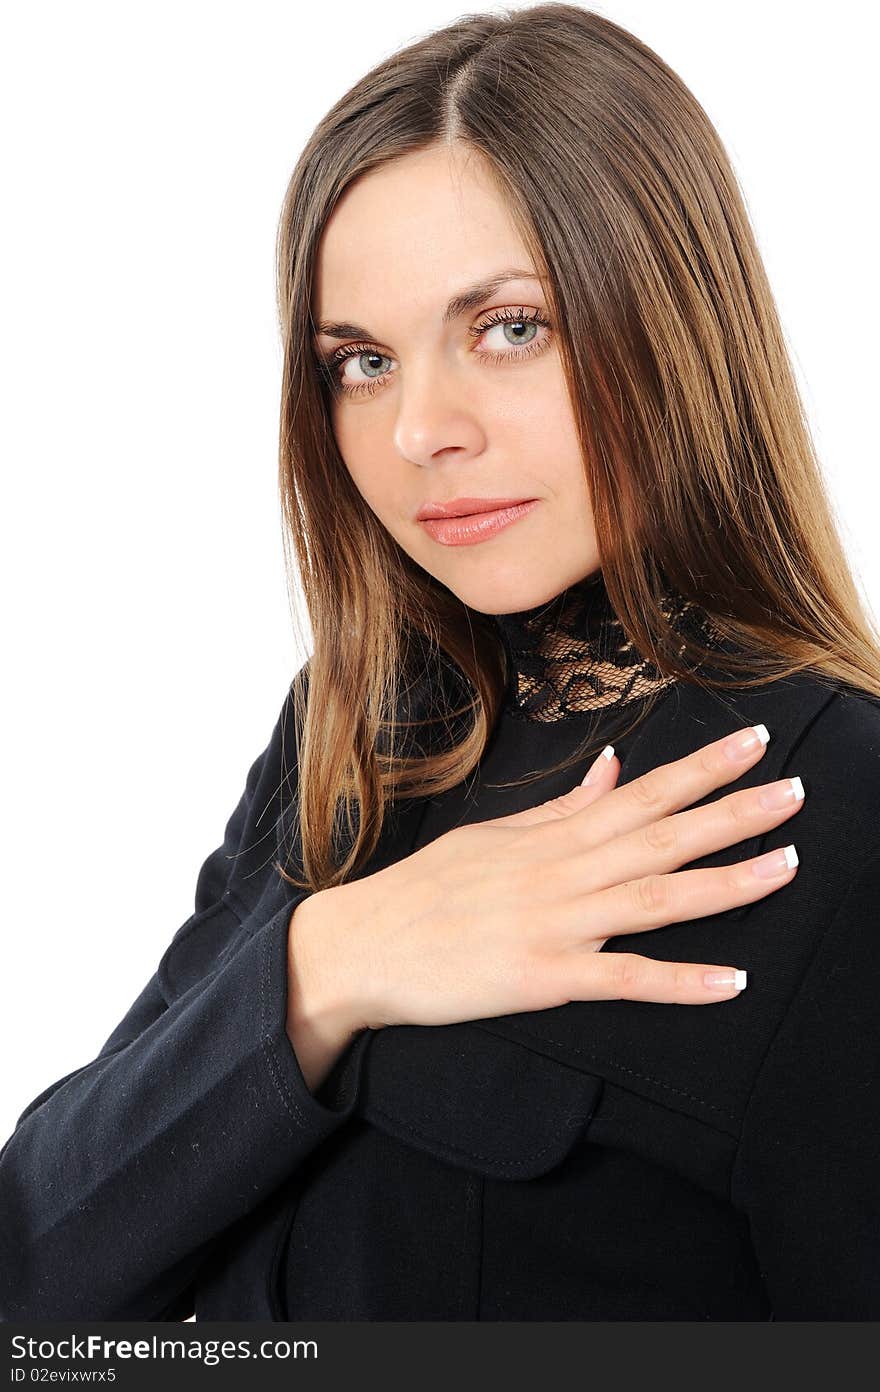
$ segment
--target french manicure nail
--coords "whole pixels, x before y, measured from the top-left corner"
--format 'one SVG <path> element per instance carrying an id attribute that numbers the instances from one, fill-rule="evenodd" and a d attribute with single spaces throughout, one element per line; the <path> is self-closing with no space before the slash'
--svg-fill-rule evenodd
<path id="1" fill-rule="evenodd" d="M 606 761 L 610 761 L 614 754 L 614 747 L 609 744 L 604 748 L 591 766 L 588 772 L 582 781 L 580 786 L 587 786 L 598 781 L 598 774 L 602 767 L 600 761 L 603 757 Z"/>
<path id="2" fill-rule="evenodd" d="M 752 874 L 762 878 L 771 878 L 777 876 L 798 865 L 799 860 L 794 843 L 785 847 L 774 850 L 760 857 L 752 862 Z"/>
<path id="3" fill-rule="evenodd" d="M 741 761 L 756 751 L 759 744 L 766 745 L 770 738 L 768 729 L 763 723 L 739 731 L 729 738 L 723 747 L 726 756 L 732 761 L 736 762 Z"/>
<path id="4" fill-rule="evenodd" d="M 726 992 L 733 989 L 738 992 L 746 988 L 747 982 L 747 971 L 741 969 L 723 970 L 710 971 L 704 972 L 704 984 L 711 989 Z"/>
<path id="5" fill-rule="evenodd" d="M 804 789 L 800 777 L 792 777 L 777 783 L 771 784 L 764 788 L 759 795 L 761 806 L 768 810 L 778 810 L 783 809 L 804 798 Z"/>

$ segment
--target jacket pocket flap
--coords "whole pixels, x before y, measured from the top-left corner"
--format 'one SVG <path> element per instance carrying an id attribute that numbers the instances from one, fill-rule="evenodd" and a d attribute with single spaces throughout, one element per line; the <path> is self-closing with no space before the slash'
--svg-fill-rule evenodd
<path id="1" fill-rule="evenodd" d="M 589 1122 L 602 1092 L 602 1079 L 556 1061 L 521 1044 L 466 1023 L 443 1026 L 391 1026 L 375 1032 L 365 1063 L 356 1111 L 377 1128 L 448 1163 L 494 1179 L 529 1179 L 548 1172 L 564 1159 Z"/>

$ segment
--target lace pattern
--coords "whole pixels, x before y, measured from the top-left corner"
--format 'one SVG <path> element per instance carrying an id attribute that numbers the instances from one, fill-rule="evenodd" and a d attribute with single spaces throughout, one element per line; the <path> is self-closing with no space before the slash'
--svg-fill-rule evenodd
<path id="1" fill-rule="evenodd" d="M 653 662 L 636 651 L 610 605 L 600 572 L 572 586 L 554 599 L 530 610 L 494 617 L 508 657 L 508 688 L 504 704 L 509 713 L 528 720 L 555 721 L 590 711 L 624 705 L 671 685 L 677 678 L 662 674 Z M 669 592 L 660 606 L 677 634 L 689 630 L 711 648 L 718 636 L 705 614 L 682 596 Z M 679 655 L 684 653 L 684 641 L 678 647 Z"/>

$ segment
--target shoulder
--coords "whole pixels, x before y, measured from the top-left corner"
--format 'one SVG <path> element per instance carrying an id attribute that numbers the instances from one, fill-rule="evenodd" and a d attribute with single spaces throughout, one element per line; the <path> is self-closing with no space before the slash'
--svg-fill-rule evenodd
<path id="1" fill-rule="evenodd" d="M 837 682 L 832 701 L 827 705 L 831 716 L 841 731 L 857 738 L 872 738 L 876 741 L 880 736 L 880 696 L 876 696 L 861 689 Z"/>
<path id="2" fill-rule="evenodd" d="M 768 759 L 777 732 L 768 720 L 772 738 L 767 753 L 753 770 L 754 780 L 762 783 L 778 777 L 800 777 L 805 790 L 805 804 L 792 822 L 785 825 L 800 854 L 804 888 L 810 887 L 811 901 L 827 923 L 853 885 L 866 877 L 876 883 L 880 837 L 880 698 L 862 690 L 809 673 L 800 673 L 787 686 L 778 722 L 779 750 Z M 782 844 L 781 833 L 774 833 L 773 844 Z"/>
<path id="3" fill-rule="evenodd" d="M 787 745 L 787 754 L 809 759 L 815 772 L 837 777 L 843 772 L 851 781 L 853 795 L 877 797 L 876 779 L 880 776 L 880 697 L 817 671 L 807 670 L 754 687 L 691 693 L 686 704 L 713 726 L 731 725 L 737 718 L 765 723 L 771 735 L 771 746 Z"/>
<path id="4" fill-rule="evenodd" d="M 788 777 L 800 777 L 806 799 L 794 820 L 770 834 L 753 838 L 712 861 L 727 864 L 784 843 L 783 833 L 795 842 L 801 863 L 797 879 L 813 891 L 813 916 L 825 917 L 844 884 L 860 872 L 880 844 L 880 699 L 816 672 L 806 671 L 751 687 L 706 688 L 684 683 L 659 708 L 625 753 L 623 782 L 660 763 L 672 762 L 744 726 L 765 724 L 770 736 L 765 752 L 746 773 L 705 800 Z M 809 864 L 821 871 L 815 880 L 806 872 Z"/>
<path id="5" fill-rule="evenodd" d="M 796 755 L 809 762 L 814 774 L 828 780 L 853 809 L 877 812 L 880 800 L 880 698 L 855 688 L 839 684 L 805 727 Z M 804 685 L 816 680 L 807 677 Z"/>

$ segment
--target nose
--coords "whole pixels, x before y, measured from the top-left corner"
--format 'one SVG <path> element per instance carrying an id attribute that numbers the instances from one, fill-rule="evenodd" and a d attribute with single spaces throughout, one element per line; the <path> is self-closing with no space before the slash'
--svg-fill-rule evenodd
<path id="1" fill-rule="evenodd" d="M 443 462 L 446 458 L 455 459 L 464 455 L 479 454 L 485 446 L 485 433 L 472 401 L 468 400 L 454 371 L 440 372 L 426 369 L 422 372 L 410 372 L 406 384 L 401 383 L 398 395 L 398 408 L 393 435 L 395 448 L 402 457 L 422 468 L 428 468 Z"/>

